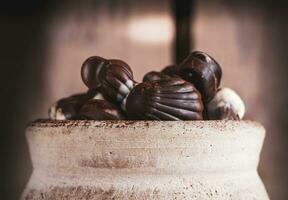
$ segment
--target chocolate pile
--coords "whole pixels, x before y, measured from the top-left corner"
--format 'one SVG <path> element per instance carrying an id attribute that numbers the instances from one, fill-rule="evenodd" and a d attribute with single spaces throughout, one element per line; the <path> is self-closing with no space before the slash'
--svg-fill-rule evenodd
<path id="1" fill-rule="evenodd" d="M 222 71 L 220 65 L 210 56 L 204 52 L 196 51 L 191 53 L 178 65 L 167 66 L 160 72 L 153 71 L 146 74 L 143 78 L 143 83 L 137 83 L 133 78 L 133 73 L 128 64 L 120 60 L 112 59 L 106 59 L 97 56 L 93 56 L 87 59 L 83 64 L 81 70 L 81 76 L 84 83 L 88 88 L 88 92 L 71 96 L 59 100 L 50 107 L 49 112 L 50 119 L 61 120 L 74 120 L 79 119 L 102 120 L 122 120 L 126 119 L 135 120 L 221 120 L 239 120 L 243 118 L 245 111 L 244 103 L 236 92 L 229 88 L 219 88 L 221 83 Z"/>

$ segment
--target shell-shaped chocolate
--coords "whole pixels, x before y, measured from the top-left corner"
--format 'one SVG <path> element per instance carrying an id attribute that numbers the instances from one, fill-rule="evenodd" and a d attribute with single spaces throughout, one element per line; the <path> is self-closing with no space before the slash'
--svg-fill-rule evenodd
<path id="1" fill-rule="evenodd" d="M 109 102 L 105 100 L 94 99 L 90 99 L 82 106 L 79 112 L 79 117 L 80 119 L 97 120 L 118 120 L 125 119 L 125 118 L 120 108 L 117 107 Z"/>
<path id="2" fill-rule="evenodd" d="M 83 104 L 90 99 L 95 97 L 96 96 L 98 92 L 95 90 L 90 90 L 86 93 L 77 94 L 64 98 L 63 98 L 54 103 L 49 109 L 48 114 L 49 112 L 49 118 L 55 120 L 69 120 L 78 119 L 78 113 Z"/>
<path id="3" fill-rule="evenodd" d="M 178 70 L 176 65 L 169 65 L 165 67 L 160 71 L 160 72 L 167 75 L 172 76 L 173 75 L 177 75 L 178 73 L 178 71 L 176 70 Z"/>
<path id="4" fill-rule="evenodd" d="M 127 98 L 126 105 L 126 112 L 127 116 L 131 119 L 140 120 L 146 120 L 144 119 L 153 120 L 201 120 L 202 118 L 203 105 L 202 102 L 201 95 L 194 86 L 194 85 L 180 78 L 174 77 L 173 78 L 157 80 L 152 82 L 144 82 L 137 85 L 132 90 L 129 94 Z"/>
<path id="5" fill-rule="evenodd" d="M 89 88 L 96 88 L 100 87 L 101 92 L 105 98 L 111 101 L 121 103 L 134 86 L 133 73 L 128 64 L 123 61 L 114 59 L 109 60 L 99 57 L 94 56 L 87 59 L 82 66 L 81 73 L 83 81 Z"/>
<path id="6" fill-rule="evenodd" d="M 204 102 L 209 102 L 213 98 L 216 93 L 218 88 L 220 85 L 222 75 L 222 71 L 220 65 L 209 55 L 203 52 L 199 51 L 195 51 L 190 53 L 178 67 L 178 75 L 187 81 L 193 83 L 198 90 L 199 90 L 202 95 Z"/>
<path id="7" fill-rule="evenodd" d="M 150 71 L 152 72 L 149 72 L 146 74 L 145 75 L 143 78 L 143 82 L 150 82 L 158 80 L 170 78 L 171 77 L 167 75 L 160 72 L 154 71 Z"/>
<path id="8" fill-rule="evenodd" d="M 100 80 L 102 85 L 101 86 L 101 91 L 106 98 L 114 102 L 120 102 L 120 104 L 123 100 L 132 89 L 134 86 L 135 82 L 133 79 L 133 75 L 132 71 L 128 65 L 124 62 L 120 60 L 109 60 L 109 64 L 107 67 L 100 71 Z"/>
<path id="9" fill-rule="evenodd" d="M 229 88 L 223 88 L 219 90 L 218 91 L 212 100 L 208 103 L 207 107 L 207 111 L 208 117 L 211 120 L 238 120 L 242 119 L 245 113 L 245 106 L 243 101 L 240 97 L 236 92 Z"/>
<path id="10" fill-rule="evenodd" d="M 92 56 L 85 60 L 81 68 L 81 74 L 82 80 L 86 86 L 90 89 L 100 88 L 101 83 L 99 79 L 99 75 L 100 69 L 101 69 L 108 64 L 108 61 L 105 59 L 101 57 L 97 56 Z"/>

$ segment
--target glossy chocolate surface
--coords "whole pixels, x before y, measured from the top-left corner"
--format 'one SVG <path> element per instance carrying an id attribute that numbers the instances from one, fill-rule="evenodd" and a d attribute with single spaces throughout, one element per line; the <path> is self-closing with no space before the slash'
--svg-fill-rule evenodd
<path id="1" fill-rule="evenodd" d="M 240 118 L 238 114 L 234 112 L 234 110 L 230 107 L 218 107 L 218 109 L 217 107 L 212 115 L 210 112 L 209 119 L 212 120 L 240 120 Z"/>
<path id="2" fill-rule="evenodd" d="M 82 80 L 87 87 L 91 89 L 99 88 L 101 83 L 100 84 L 99 75 L 99 71 L 102 67 L 107 65 L 107 60 L 101 57 L 97 56 L 92 56 L 85 60 L 81 68 L 81 74 Z"/>
<path id="3" fill-rule="evenodd" d="M 56 118 L 56 114 L 57 112 L 62 115 L 62 119 L 70 120 L 68 119 L 78 119 L 78 113 L 83 104 L 87 101 L 92 98 L 98 93 L 97 90 L 96 90 L 92 89 L 94 90 L 89 90 L 89 91 L 85 93 L 77 94 L 64 98 L 63 98 L 59 100 L 54 104 L 55 108 L 54 108 L 56 113 L 54 114 Z M 50 107 L 49 112 L 50 117 L 51 115 L 52 109 Z"/>
<path id="4" fill-rule="evenodd" d="M 121 60 L 113 59 L 107 60 L 100 57 L 94 56 L 87 59 L 82 66 L 81 74 L 83 82 L 86 84 L 88 88 L 99 88 L 104 97 L 109 100 L 116 103 L 116 102 L 121 103 L 122 101 L 134 86 L 133 74 L 131 69 L 128 64 Z"/>
<path id="5" fill-rule="evenodd" d="M 155 71 L 150 71 L 152 72 L 149 72 L 146 74 L 145 75 L 143 78 L 143 82 L 150 82 L 158 80 L 170 78 L 171 77 L 163 73 Z"/>
<path id="6" fill-rule="evenodd" d="M 178 71 L 176 70 L 178 70 L 176 65 L 169 65 L 165 67 L 160 71 L 160 72 L 167 75 L 173 75 L 178 74 Z"/>
<path id="7" fill-rule="evenodd" d="M 205 102 L 207 102 L 213 98 L 216 93 L 221 81 L 222 71 L 220 66 L 212 57 L 205 53 L 200 51 L 196 51 L 189 54 L 183 62 L 178 66 L 178 70 L 177 74 L 184 79 L 194 84 L 195 86 L 201 93 Z"/>
<path id="8" fill-rule="evenodd" d="M 97 120 L 116 120 L 125 119 L 125 118 L 121 110 L 117 107 L 109 102 L 105 100 L 94 99 L 90 99 L 82 106 L 79 112 L 79 117 L 80 119 Z"/>
<path id="9" fill-rule="evenodd" d="M 155 71 L 148 72 L 143 78 L 143 83 L 137 84 L 133 78 L 133 73 L 129 65 L 124 61 L 117 59 L 107 59 L 97 56 L 89 57 L 83 64 L 81 70 L 81 76 L 84 83 L 90 90 L 86 93 L 80 94 L 61 99 L 54 104 L 50 110 L 50 115 L 51 119 L 83 119 L 106 120 L 124 119 L 127 118 L 133 120 L 200 120 L 204 119 L 227 120 L 235 120 L 242 119 L 245 111 L 244 103 L 236 93 L 226 89 L 226 93 L 217 93 L 221 82 L 222 72 L 220 65 L 209 55 L 200 51 L 194 51 L 189 54 L 180 65 L 169 65 L 159 72 Z M 100 94 L 95 97 L 96 93 Z"/>
<path id="10" fill-rule="evenodd" d="M 194 86 L 190 83 L 180 78 L 172 77 L 174 78 L 157 80 L 152 82 L 146 82 L 138 84 L 130 93 L 128 96 L 126 104 L 126 112 L 129 118 L 137 120 L 145 119 L 156 120 L 198 120 L 202 119 L 203 103 L 202 105 L 201 95 Z"/>

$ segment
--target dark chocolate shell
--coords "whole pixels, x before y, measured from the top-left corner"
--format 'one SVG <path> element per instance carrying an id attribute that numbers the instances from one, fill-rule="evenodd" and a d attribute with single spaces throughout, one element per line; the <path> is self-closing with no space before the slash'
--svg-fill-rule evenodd
<path id="1" fill-rule="evenodd" d="M 115 102 L 121 103 L 123 100 L 134 86 L 133 74 L 131 69 L 128 64 L 123 61 L 114 59 L 109 60 L 99 57 L 95 56 L 87 59 L 82 66 L 81 73 L 82 79 L 85 84 L 90 88 L 99 88 L 104 97 L 109 100 Z"/>
<path id="2" fill-rule="evenodd" d="M 157 80 L 152 82 L 144 82 L 137 85 L 132 90 L 129 94 L 127 98 L 126 105 L 126 114 L 130 119 L 141 120 L 202 120 L 203 105 L 201 95 L 194 86 L 194 85 L 180 78 L 172 77 L 174 78 Z"/>
<path id="3" fill-rule="evenodd" d="M 124 115 L 121 110 L 121 109 L 116 106 L 105 100 L 94 99 L 90 99 L 82 106 L 79 112 L 79 117 L 80 119 L 97 120 L 118 120 L 125 119 Z"/>
<path id="4" fill-rule="evenodd" d="M 163 79 L 169 78 L 171 77 L 167 75 L 160 72 L 154 71 L 150 71 L 152 72 L 149 72 L 146 74 L 145 75 L 143 78 L 143 82 L 150 82 Z"/>
<path id="5" fill-rule="evenodd" d="M 90 90 L 86 93 L 77 94 L 64 98 L 63 98 L 54 103 L 49 109 L 49 111 L 48 111 L 50 119 L 61 120 L 69 120 L 78 119 L 78 113 L 83 104 L 90 99 L 95 97 L 98 93 L 96 90 Z"/>
<path id="6" fill-rule="evenodd" d="M 131 91 L 135 84 L 135 82 L 133 79 L 133 75 L 132 71 L 128 65 L 128 64 L 120 60 L 108 60 L 108 65 L 101 70 L 100 69 L 99 78 L 101 85 L 100 89 L 105 98 L 106 98 L 111 101 L 117 103 L 121 103 L 126 96 Z"/>
<path id="7" fill-rule="evenodd" d="M 178 70 L 176 65 L 169 65 L 165 67 L 160 71 L 160 72 L 167 75 L 172 76 L 173 75 L 177 75 L 178 73 L 178 71 L 176 70 Z"/>
<path id="8" fill-rule="evenodd" d="M 92 56 L 85 60 L 81 68 L 81 74 L 82 80 L 86 86 L 90 89 L 100 88 L 101 83 L 99 79 L 99 75 L 100 69 L 101 69 L 108 64 L 108 61 L 105 59 L 101 57 L 97 56 Z"/>
<path id="9" fill-rule="evenodd" d="M 220 65 L 212 57 L 207 54 L 203 52 L 198 51 L 194 51 L 188 55 L 185 59 L 178 67 L 178 75 L 185 80 L 194 84 L 197 89 L 201 92 L 204 102 L 209 102 L 213 98 L 217 91 L 220 85 L 222 75 L 222 71 Z"/>

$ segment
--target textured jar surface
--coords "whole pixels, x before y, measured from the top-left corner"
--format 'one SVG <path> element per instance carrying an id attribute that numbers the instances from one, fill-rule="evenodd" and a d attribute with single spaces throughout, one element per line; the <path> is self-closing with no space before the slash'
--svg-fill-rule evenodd
<path id="1" fill-rule="evenodd" d="M 264 200 L 269 198 L 257 172 L 257 167 L 265 133 L 264 128 L 256 122 L 248 121 L 63 121 L 37 120 L 27 127 L 26 134 L 29 145 L 32 162 L 34 170 L 21 199 L 157 199 L 193 199 L 197 200 L 216 199 L 241 199 L 245 200 L 254 199 Z"/>

